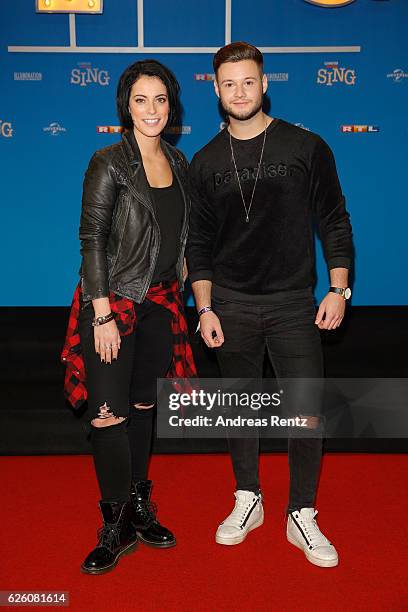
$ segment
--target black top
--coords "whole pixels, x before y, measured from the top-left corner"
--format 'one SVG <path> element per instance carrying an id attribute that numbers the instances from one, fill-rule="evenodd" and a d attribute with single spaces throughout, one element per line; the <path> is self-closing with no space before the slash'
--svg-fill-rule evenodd
<path id="1" fill-rule="evenodd" d="M 181 233 L 184 211 L 184 203 L 182 195 L 177 179 L 173 176 L 173 182 L 171 186 L 162 188 L 149 187 L 156 217 L 160 230 L 161 239 L 160 248 L 151 284 L 156 284 L 163 281 L 173 281 L 176 277 L 176 266 L 180 249 L 180 243 Z"/>
<path id="2" fill-rule="evenodd" d="M 349 268 L 352 260 L 352 232 L 336 170 L 333 154 L 324 140 L 317 135 L 280 119 L 274 119 L 268 127 L 263 158 L 248 223 L 241 197 L 231 154 L 228 130 L 224 129 L 193 157 L 189 172 L 192 203 L 187 253 L 190 281 L 209 279 L 218 286 L 249 294 L 265 295 L 280 291 L 305 289 L 312 286 L 315 280 L 314 263 L 313 220 L 316 219 L 329 269 L 340 267 Z M 263 132 L 254 138 L 243 140 L 232 138 L 233 148 L 244 197 L 248 209 L 264 137 Z"/>

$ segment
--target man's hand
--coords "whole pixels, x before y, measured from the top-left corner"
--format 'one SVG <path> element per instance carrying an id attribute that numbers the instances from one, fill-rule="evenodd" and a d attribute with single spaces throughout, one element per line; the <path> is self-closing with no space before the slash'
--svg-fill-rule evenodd
<path id="1" fill-rule="evenodd" d="M 344 317 L 346 301 L 343 297 L 335 293 L 329 292 L 322 301 L 320 305 L 316 316 L 315 323 L 320 329 L 331 330 L 335 329 L 339 327 Z"/>
<path id="2" fill-rule="evenodd" d="M 201 315 L 200 320 L 200 328 L 201 336 L 204 341 L 209 348 L 217 348 L 221 346 L 224 342 L 224 338 L 221 325 L 219 319 L 214 312 L 210 311 Z"/>

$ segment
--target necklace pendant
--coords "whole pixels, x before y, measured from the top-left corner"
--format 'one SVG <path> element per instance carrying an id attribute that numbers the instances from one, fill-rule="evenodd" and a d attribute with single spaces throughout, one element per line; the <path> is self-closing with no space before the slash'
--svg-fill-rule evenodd
<path id="1" fill-rule="evenodd" d="M 246 223 L 249 223 L 249 217 L 246 217 Z"/>

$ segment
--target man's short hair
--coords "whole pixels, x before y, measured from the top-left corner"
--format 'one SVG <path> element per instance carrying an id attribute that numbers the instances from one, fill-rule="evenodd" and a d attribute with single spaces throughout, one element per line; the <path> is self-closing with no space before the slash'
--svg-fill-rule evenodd
<path id="1" fill-rule="evenodd" d="M 180 111 L 179 95 L 180 89 L 179 83 L 171 70 L 156 60 L 152 59 L 145 59 L 134 63 L 127 67 L 120 77 L 117 88 L 116 102 L 118 115 L 120 123 L 125 129 L 133 129 L 133 122 L 128 109 L 129 103 L 130 92 L 133 85 L 140 77 L 145 76 L 156 77 L 160 79 L 166 87 L 170 109 L 169 116 L 168 125 L 174 125 L 179 117 Z"/>
<path id="2" fill-rule="evenodd" d="M 218 50 L 213 59 L 213 66 L 216 77 L 219 68 L 222 64 L 230 62 L 237 62 L 245 60 L 251 60 L 255 61 L 259 68 L 260 74 L 263 75 L 263 56 L 257 47 L 243 41 L 237 41 L 239 42 L 234 42 L 223 47 Z"/>

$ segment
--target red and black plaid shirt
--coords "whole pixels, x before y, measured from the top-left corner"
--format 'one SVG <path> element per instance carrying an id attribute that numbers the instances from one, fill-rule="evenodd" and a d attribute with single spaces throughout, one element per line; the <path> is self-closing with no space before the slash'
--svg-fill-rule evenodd
<path id="1" fill-rule="evenodd" d="M 189 378 L 197 376 L 192 350 L 188 338 L 188 330 L 184 312 L 184 308 L 178 282 L 175 281 L 167 287 L 159 285 L 150 288 L 147 293 L 146 298 L 170 310 L 172 314 L 173 355 L 172 363 L 167 374 L 167 378 Z M 81 346 L 79 328 L 79 319 L 81 296 L 80 282 L 75 291 L 72 303 L 64 346 L 62 351 L 61 358 L 66 367 L 66 371 L 64 387 L 65 396 L 74 408 L 79 408 L 87 398 L 86 379 L 85 369 Z M 133 301 L 110 292 L 109 298 L 111 310 L 114 314 L 119 333 L 124 336 L 131 334 L 137 321 Z"/>

